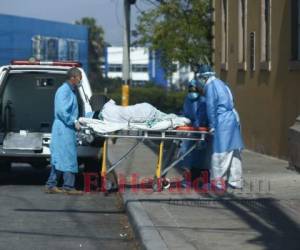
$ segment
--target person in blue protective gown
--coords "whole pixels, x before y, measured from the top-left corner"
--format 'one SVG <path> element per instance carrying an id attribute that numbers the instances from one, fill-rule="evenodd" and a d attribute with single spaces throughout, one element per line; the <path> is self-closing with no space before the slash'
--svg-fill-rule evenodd
<path id="1" fill-rule="evenodd" d="M 215 185 L 216 187 L 224 190 L 228 187 L 235 188 L 242 188 L 242 172 L 241 151 L 244 147 L 241 135 L 240 121 L 239 116 L 234 107 L 234 102 L 232 93 L 228 86 L 221 80 L 215 77 L 215 74 L 209 65 L 201 65 L 199 72 L 199 81 L 202 86 L 204 86 L 204 90 L 206 101 L 207 113 L 210 131 L 213 136 L 213 151 L 211 163 L 211 183 Z"/>
<path id="2" fill-rule="evenodd" d="M 198 86 L 197 80 L 194 79 L 190 81 L 188 88 L 188 93 L 185 99 L 183 107 L 183 115 L 191 120 L 191 125 L 196 128 L 201 127 L 205 127 L 207 124 L 206 105 L 205 98 L 202 94 L 202 92 L 198 89 L 197 84 Z"/>
<path id="3" fill-rule="evenodd" d="M 188 88 L 188 93 L 185 99 L 183 107 L 183 115 L 191 120 L 191 125 L 196 128 L 202 127 L 206 127 L 207 125 L 206 102 L 202 92 L 198 87 L 199 84 L 196 79 L 190 81 Z M 192 185 L 192 181 L 199 177 L 201 169 L 208 169 L 205 159 L 207 151 L 206 153 L 205 145 L 199 145 L 199 147 L 195 149 L 183 159 L 182 165 L 183 171 L 183 175 L 184 179 L 181 183 L 182 187 L 187 187 Z M 194 141 L 183 140 L 181 144 L 180 152 L 183 154 L 188 151 L 191 146 L 193 145 Z"/>
<path id="4" fill-rule="evenodd" d="M 80 125 L 78 121 L 78 106 L 76 94 L 76 88 L 80 85 L 82 77 L 81 71 L 77 68 L 70 68 L 67 73 L 67 81 L 60 86 L 56 92 L 54 104 L 54 122 L 52 127 L 52 131 L 50 147 L 51 155 L 51 172 L 46 185 L 46 193 L 60 193 L 64 192 L 70 194 L 81 194 L 81 191 L 75 190 L 75 175 L 78 171 L 77 154 L 76 129 L 80 130 Z M 57 183 L 60 177 L 63 176 L 63 185 L 62 189 L 57 188 Z"/>

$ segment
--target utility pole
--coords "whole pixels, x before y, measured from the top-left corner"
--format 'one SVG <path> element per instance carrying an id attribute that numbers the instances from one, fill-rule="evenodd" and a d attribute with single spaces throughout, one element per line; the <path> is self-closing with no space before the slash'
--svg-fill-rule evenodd
<path id="1" fill-rule="evenodd" d="M 124 30 L 123 51 L 123 79 L 124 83 L 122 86 L 122 105 L 124 106 L 128 106 L 129 102 L 129 95 L 130 75 L 130 24 L 130 6 L 131 4 L 135 4 L 136 0 L 124 0 Z"/>

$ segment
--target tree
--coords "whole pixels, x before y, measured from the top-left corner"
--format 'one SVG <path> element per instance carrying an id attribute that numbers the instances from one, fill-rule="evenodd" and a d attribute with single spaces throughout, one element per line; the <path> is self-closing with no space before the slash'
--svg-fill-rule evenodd
<path id="1" fill-rule="evenodd" d="M 138 23 L 136 27 L 136 44 L 144 46 L 148 46 L 152 49 L 161 51 L 162 64 L 167 72 L 171 71 L 172 62 L 177 61 L 182 65 L 188 65 L 193 66 L 210 61 L 211 55 L 211 32 L 212 22 L 211 20 L 212 12 L 210 0 L 163 0 L 153 8 L 145 12 L 142 12 L 138 19 Z"/>
<path id="2" fill-rule="evenodd" d="M 87 26 L 88 30 L 88 65 L 89 69 L 88 76 L 91 83 L 92 87 L 96 87 L 99 82 L 102 78 L 102 72 L 101 68 L 103 56 L 104 46 L 105 48 L 104 35 L 104 31 L 102 27 L 98 25 L 97 24 L 95 19 L 90 17 L 85 17 L 80 20 L 81 21 L 76 21 L 76 24 Z"/>

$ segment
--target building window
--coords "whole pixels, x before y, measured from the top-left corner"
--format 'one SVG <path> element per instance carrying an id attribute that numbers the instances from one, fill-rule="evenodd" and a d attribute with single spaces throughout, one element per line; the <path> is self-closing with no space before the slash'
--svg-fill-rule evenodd
<path id="1" fill-rule="evenodd" d="M 79 44 L 79 43 L 83 41 L 77 40 L 73 40 L 60 38 L 50 37 L 45 37 L 37 35 L 32 37 L 32 41 L 33 57 L 34 57 L 39 60 L 79 60 L 80 51 Z"/>
<path id="2" fill-rule="evenodd" d="M 238 19 L 239 17 L 238 26 L 238 57 L 239 69 L 241 69 L 245 70 L 246 68 L 246 41 L 247 41 L 246 37 L 247 31 L 246 32 L 247 22 L 247 0 L 239 0 L 238 3 Z"/>
<path id="3" fill-rule="evenodd" d="M 299 16 L 300 10 L 300 0 L 292 0 L 291 3 L 291 19 L 292 17 L 291 24 L 291 43 L 292 41 L 291 48 L 291 60 L 294 61 L 300 61 L 300 14 Z"/>
<path id="4" fill-rule="evenodd" d="M 255 42 L 255 32 L 250 32 L 249 35 L 249 44 L 250 54 L 249 58 L 250 60 L 249 67 L 251 71 L 255 71 L 256 67 L 255 62 L 256 61 L 255 54 L 256 49 Z"/>
<path id="5" fill-rule="evenodd" d="M 122 72 L 122 65 L 120 64 L 110 64 L 109 67 L 109 72 Z"/>
<path id="6" fill-rule="evenodd" d="M 148 65 L 146 64 L 133 64 L 132 67 L 132 72 L 148 72 Z"/>
<path id="7" fill-rule="evenodd" d="M 271 52 L 271 0 L 262 0 L 261 5 L 261 58 L 260 58 L 262 69 L 265 69 L 270 70 Z"/>
<path id="8" fill-rule="evenodd" d="M 228 56 L 228 1 L 226 0 L 222 0 L 221 3 L 221 18 L 222 24 L 221 39 L 222 43 L 221 50 L 221 58 L 222 68 L 227 70 Z"/>
<path id="9" fill-rule="evenodd" d="M 79 46 L 78 42 L 74 41 L 68 41 L 68 59 L 71 60 L 79 60 Z"/>

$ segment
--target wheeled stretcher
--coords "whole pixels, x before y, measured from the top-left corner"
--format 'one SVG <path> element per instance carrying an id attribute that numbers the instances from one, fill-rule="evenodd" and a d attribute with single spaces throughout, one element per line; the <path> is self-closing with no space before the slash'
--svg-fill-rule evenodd
<path id="1" fill-rule="evenodd" d="M 118 167 L 131 153 L 135 151 L 138 145 L 146 140 L 154 140 L 159 141 L 159 148 L 157 162 L 154 176 L 153 187 L 153 191 L 161 191 L 164 186 L 169 184 L 165 182 L 165 177 L 170 169 L 174 167 L 197 147 L 200 143 L 205 141 L 208 134 L 208 129 L 203 127 L 195 128 L 188 126 L 179 126 L 174 129 L 160 130 L 153 130 L 131 129 L 121 130 L 105 133 L 100 133 L 87 126 L 83 129 L 85 134 L 89 134 L 95 137 L 99 137 L 104 138 L 104 142 L 102 150 L 102 163 L 100 175 L 101 177 L 103 191 L 108 191 L 111 187 L 106 178 L 108 173 L 109 173 Z M 136 139 L 136 143 L 124 154 L 115 162 L 111 164 L 108 163 L 107 154 L 109 145 L 107 141 L 111 138 L 127 138 Z M 195 142 L 190 148 L 176 159 L 172 159 L 180 141 L 187 140 Z M 164 147 L 166 141 L 172 141 L 171 146 L 165 158 L 164 156 Z M 164 162 L 169 164 L 163 164 Z"/>

